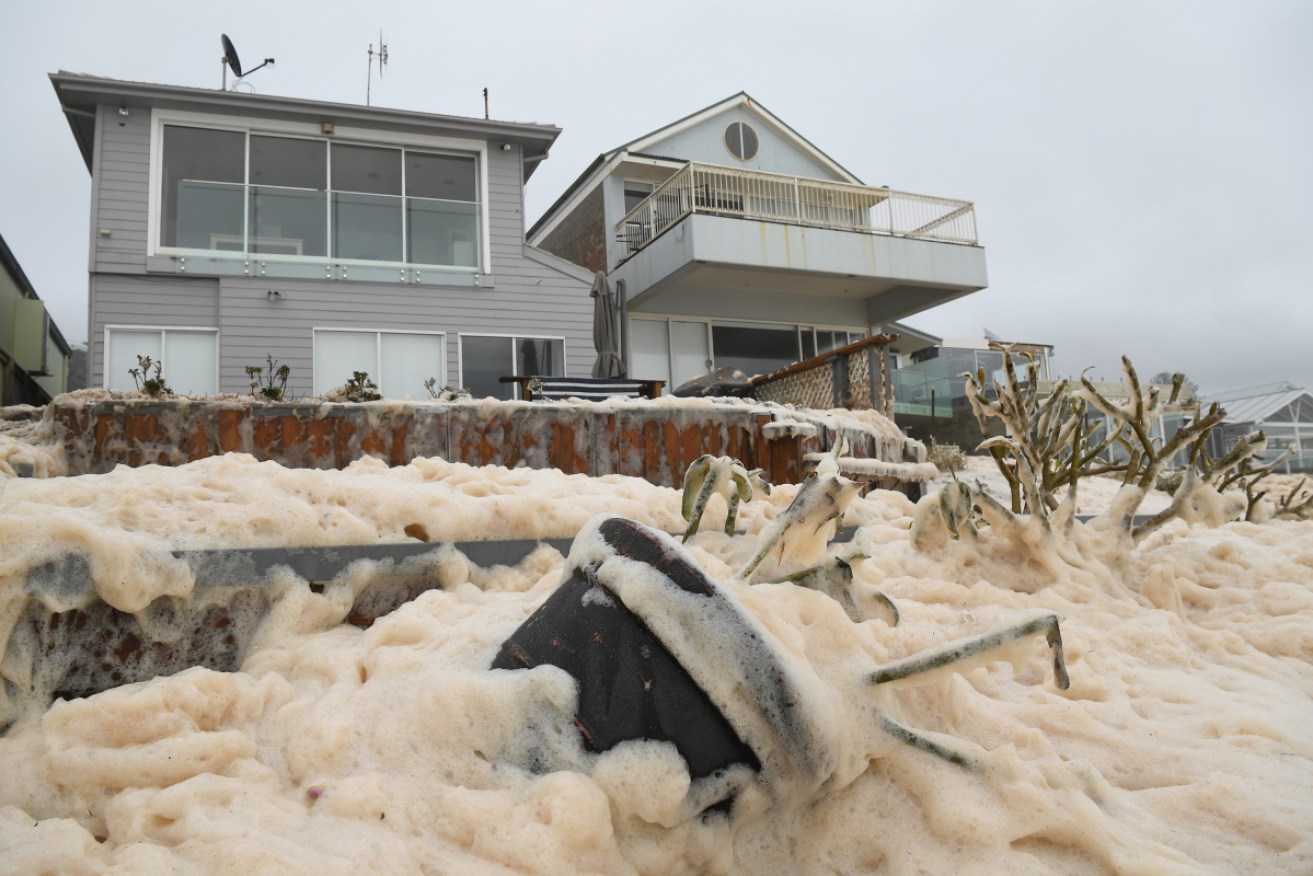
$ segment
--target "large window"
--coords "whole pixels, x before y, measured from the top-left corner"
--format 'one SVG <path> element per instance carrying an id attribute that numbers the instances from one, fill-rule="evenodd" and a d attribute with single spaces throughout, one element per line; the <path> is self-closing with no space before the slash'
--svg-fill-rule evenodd
<path id="1" fill-rule="evenodd" d="M 715 323 L 711 326 L 716 367 L 734 367 L 749 376 L 765 374 L 800 360 L 801 356 L 798 332 L 795 326 L 778 326 L 735 323 Z"/>
<path id="2" fill-rule="evenodd" d="M 159 245 L 171 249 L 466 268 L 480 267 L 482 207 L 479 202 L 478 163 L 476 155 L 331 141 L 323 138 L 283 136 L 165 124 L 162 139 Z"/>
<path id="3" fill-rule="evenodd" d="M 801 352 L 804 360 L 830 351 L 865 338 L 865 332 L 842 330 L 826 329 L 803 326 L 800 330 Z"/>
<path id="4" fill-rule="evenodd" d="M 490 397 L 509 400 L 517 397 L 515 385 L 500 382 L 499 377 L 516 375 L 535 376 L 565 376 L 563 339 L 525 337 L 471 335 L 461 334 L 460 339 L 461 384 L 469 388 L 475 398 Z"/>
<path id="5" fill-rule="evenodd" d="M 315 329 L 314 334 L 313 386 L 315 394 L 322 394 L 346 383 L 356 371 L 367 372 L 385 398 L 428 399 L 425 381 L 432 377 L 440 387 L 445 383 L 444 354 L 444 335 L 440 333 Z"/>
<path id="6" fill-rule="evenodd" d="M 855 329 L 828 329 L 809 325 L 679 320 L 659 318 L 634 318 L 630 324 L 630 358 L 633 377 L 664 380 L 671 390 L 694 378 L 720 368 L 733 367 L 750 376 L 765 373 L 863 339 L 866 333 Z"/>
<path id="7" fill-rule="evenodd" d="M 109 390 L 130 391 L 139 388 L 129 370 L 139 368 L 138 357 L 147 356 L 161 365 L 163 379 L 175 393 L 191 395 L 211 395 L 217 393 L 217 331 L 210 329 L 138 328 L 111 328 L 106 329 L 106 345 L 104 383 Z"/>

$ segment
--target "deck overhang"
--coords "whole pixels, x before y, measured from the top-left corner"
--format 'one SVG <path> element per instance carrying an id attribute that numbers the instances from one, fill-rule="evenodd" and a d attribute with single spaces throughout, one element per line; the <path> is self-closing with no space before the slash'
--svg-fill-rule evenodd
<path id="1" fill-rule="evenodd" d="M 611 282 L 624 281 L 629 311 L 807 323 L 876 324 L 901 319 L 986 287 L 985 249 L 980 246 L 742 218 L 692 213 L 675 223 L 612 270 Z"/>

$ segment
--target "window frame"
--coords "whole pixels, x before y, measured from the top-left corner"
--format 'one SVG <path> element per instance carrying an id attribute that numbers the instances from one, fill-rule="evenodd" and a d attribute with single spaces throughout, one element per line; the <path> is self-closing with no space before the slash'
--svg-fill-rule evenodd
<path id="1" fill-rule="evenodd" d="M 323 394 L 315 390 L 318 385 L 318 376 L 315 372 L 315 361 L 317 349 L 317 336 L 321 333 L 340 333 L 373 334 L 375 338 L 374 367 L 366 373 L 378 385 L 381 393 L 383 384 L 381 336 L 386 334 L 397 335 L 421 335 L 439 338 L 441 374 L 431 376 L 436 377 L 438 386 L 447 385 L 446 375 L 448 368 L 447 332 L 421 329 L 396 329 L 361 326 L 311 326 L 311 390 L 314 395 Z M 384 399 L 399 399 L 400 397 L 383 395 Z M 424 400 L 412 398 L 415 402 Z"/>
<path id="2" fill-rule="evenodd" d="M 849 325 L 818 323 L 805 323 L 765 320 L 735 320 L 713 317 L 643 312 L 630 314 L 630 320 L 663 323 L 666 327 L 667 374 L 674 376 L 675 350 L 671 342 L 671 323 L 702 323 L 706 328 L 708 354 L 714 367 L 721 367 L 717 360 L 713 329 L 716 324 L 769 327 L 776 326 L 793 330 L 801 353 L 803 349 L 803 333 L 810 332 L 814 341 L 816 331 L 846 331 L 850 335 L 861 334 L 863 339 L 872 335 L 869 327 Z M 675 387 L 667 387 L 667 392 L 672 391 Z"/>
<path id="3" fill-rule="evenodd" d="M 562 357 L 561 361 L 562 371 L 561 377 L 568 377 L 568 356 L 565 336 L 556 336 L 487 332 L 457 332 L 458 346 L 458 382 L 461 387 L 466 386 L 464 370 L 465 363 L 464 348 L 464 339 L 468 337 L 489 338 L 502 338 L 510 340 L 511 360 L 511 374 L 518 376 L 518 361 L 515 355 L 515 341 L 527 340 L 559 341 L 561 345 Z M 516 398 L 513 392 L 512 399 Z"/>
<path id="4" fill-rule="evenodd" d="M 227 259 L 238 262 L 249 261 L 392 268 L 467 274 L 491 274 L 491 239 L 489 199 L 488 142 L 484 140 L 428 135 L 415 135 L 347 126 L 335 126 L 333 134 L 325 134 L 320 122 L 271 121 L 254 117 L 219 115 L 184 111 L 152 110 L 148 198 L 147 256 Z M 381 147 L 475 158 L 477 202 L 449 202 L 475 204 L 479 211 L 479 229 L 478 266 L 431 265 L 422 263 L 343 259 L 333 256 L 313 256 L 168 247 L 160 245 L 163 174 L 163 130 L 166 124 L 244 133 L 246 137 L 244 161 L 246 187 L 250 186 L 250 139 L 251 135 L 320 140 L 328 144 L 326 195 L 331 204 L 332 144 Z M 404 216 L 407 198 L 404 188 L 399 198 Z M 326 233 L 332 234 L 326 217 Z"/>
<path id="5" fill-rule="evenodd" d="M 622 180 L 621 192 L 624 210 L 622 215 L 626 216 L 634 209 L 649 198 L 662 183 L 627 177 Z M 633 207 L 629 206 L 628 201 L 630 192 L 639 193 L 641 187 L 645 189 L 644 197 L 639 199 Z"/>
<path id="6" fill-rule="evenodd" d="M 103 341 L 101 361 L 102 373 L 102 388 L 109 390 L 109 366 L 111 359 L 111 333 L 115 331 L 130 332 L 159 332 L 161 336 L 161 350 L 164 349 L 167 332 L 201 334 L 213 334 L 215 341 L 214 370 L 214 383 L 216 395 L 221 393 L 220 354 L 220 332 L 217 327 L 205 326 L 152 325 L 108 323 L 103 326 Z M 166 370 L 162 376 L 168 382 L 168 374 Z"/>

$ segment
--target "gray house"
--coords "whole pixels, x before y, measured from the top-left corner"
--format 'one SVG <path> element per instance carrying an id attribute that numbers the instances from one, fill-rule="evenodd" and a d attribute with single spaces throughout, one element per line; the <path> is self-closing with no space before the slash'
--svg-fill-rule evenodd
<path id="1" fill-rule="evenodd" d="M 128 372 L 144 354 L 163 362 L 166 381 L 179 393 L 248 392 L 247 365 L 262 365 L 269 354 L 291 367 L 290 393 L 302 395 L 339 386 L 356 370 L 369 372 L 387 397 L 425 398 L 424 380 L 471 387 L 477 395 L 509 397 L 511 389 L 496 378 L 513 374 L 587 375 L 592 364 L 590 272 L 524 242 L 523 186 L 560 132 L 553 126 L 456 117 L 253 94 L 128 82 L 60 72 L 50 78 L 92 177 L 90 237 L 90 383 L 116 389 L 134 388 Z"/>
<path id="2" fill-rule="evenodd" d="M 743 92 L 600 155 L 529 231 L 530 243 L 592 270 L 605 270 L 624 302 L 630 375 L 664 380 L 673 387 L 710 369 L 731 366 L 750 374 L 764 373 L 860 339 L 890 323 L 986 287 L 985 254 L 977 239 L 972 203 L 869 186 Z"/>

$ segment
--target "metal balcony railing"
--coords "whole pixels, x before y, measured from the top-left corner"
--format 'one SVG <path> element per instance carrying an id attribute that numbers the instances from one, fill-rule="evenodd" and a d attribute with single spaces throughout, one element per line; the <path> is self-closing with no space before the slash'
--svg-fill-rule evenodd
<path id="1" fill-rule="evenodd" d="M 653 192 L 617 225 L 616 240 L 622 245 L 621 260 L 638 251 L 689 214 L 700 213 L 798 225 L 974 245 L 977 239 L 973 206 L 971 202 L 809 178 L 690 162 Z"/>

